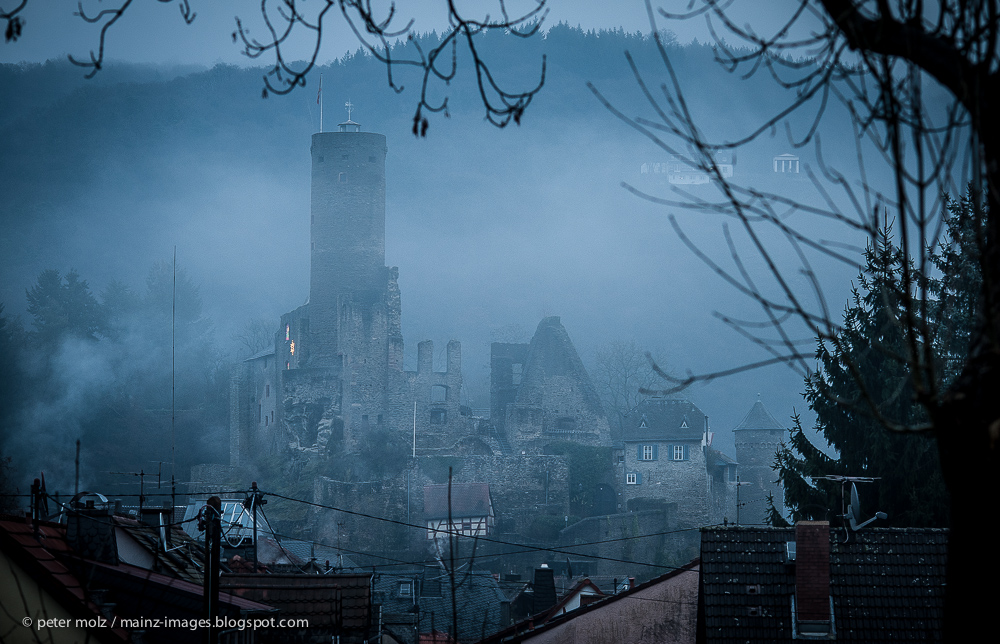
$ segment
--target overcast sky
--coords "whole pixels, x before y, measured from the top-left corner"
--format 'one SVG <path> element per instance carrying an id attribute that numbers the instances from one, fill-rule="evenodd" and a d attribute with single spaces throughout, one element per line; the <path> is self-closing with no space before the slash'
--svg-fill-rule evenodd
<path id="1" fill-rule="evenodd" d="M 194 64 L 243 63 L 249 61 L 232 41 L 236 15 L 250 26 L 251 34 L 258 33 L 259 0 L 189 0 L 196 16 L 192 25 L 186 25 L 180 15 L 178 3 L 136 2 L 122 19 L 107 33 L 107 54 L 109 58 L 136 62 Z M 78 0 L 30 0 L 22 15 L 25 23 L 23 37 L 18 41 L 0 46 L 0 62 L 40 62 L 69 54 L 85 60 L 98 43 L 99 26 L 87 24 L 73 14 L 77 11 Z M 549 0 L 545 24 L 552 25 L 563 22 L 586 29 L 618 29 L 648 32 L 650 27 L 645 0 Z M 738 25 L 751 20 L 755 29 L 766 31 L 779 25 L 777 16 L 790 15 L 786 9 L 794 0 L 769 1 L 735 0 L 727 11 Z M 445 0 L 401 0 L 397 2 L 400 27 L 410 18 L 417 32 L 440 29 L 446 18 Z M 326 32 L 320 62 L 327 62 L 357 48 L 357 41 L 338 12 L 324 21 Z M 680 42 L 709 41 L 711 37 L 702 18 L 669 22 L 661 18 L 658 23 L 676 33 Z M 469 14 L 492 12 L 495 16 L 499 3 L 495 0 L 475 0 L 458 4 L 468 8 Z M 681 12 L 687 0 L 661 0 L 653 5 Z M 512 0 L 507 3 L 512 16 L 518 8 L 529 10 L 536 0 Z M 93 13 L 114 3 L 83 0 L 84 11 Z M 320 3 L 306 3 L 305 8 L 317 7 Z M 4 6 L 12 4 L 14 0 L 4 0 Z"/>

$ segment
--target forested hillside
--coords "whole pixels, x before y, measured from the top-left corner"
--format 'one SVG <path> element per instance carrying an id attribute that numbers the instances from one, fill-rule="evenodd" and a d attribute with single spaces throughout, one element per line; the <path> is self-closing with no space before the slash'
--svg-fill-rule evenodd
<path id="1" fill-rule="evenodd" d="M 176 245 L 179 265 L 200 295 L 212 361 L 236 359 L 235 337 L 250 319 L 272 320 L 302 303 L 308 291 L 309 136 L 319 128 L 318 81 L 322 72 L 326 131 L 346 118 L 345 101 L 354 104 L 353 120 L 388 137 L 386 263 L 399 267 L 408 368 L 421 339 L 463 341 L 467 404 L 488 407 L 487 366 L 490 339 L 511 340 L 510 328 L 532 329 L 543 315 L 559 314 L 585 357 L 604 341 L 634 338 L 642 346 L 664 347 L 676 368 L 698 370 L 732 365 L 734 338 L 710 317 L 728 304 L 710 285 L 715 277 L 675 238 L 664 214 L 672 211 L 632 196 L 620 187 L 622 180 L 659 194 L 670 188 L 640 175 L 640 165 L 670 157 L 609 114 L 585 84 L 591 82 L 626 114 L 652 116 L 623 53 L 630 51 L 654 92 L 665 77 L 659 55 L 648 38 L 619 32 L 586 33 L 559 24 L 541 38 L 522 40 L 491 32 L 482 37 L 481 50 L 503 84 L 524 89 L 537 83 L 545 56 L 545 86 L 518 125 L 500 131 L 484 122 L 471 71 L 459 59 L 459 76 L 450 86 L 448 113 L 432 116 L 426 139 L 410 134 L 418 81 L 397 70 L 404 93 L 388 88 L 384 65 L 361 53 L 316 69 L 306 88 L 285 97 L 261 98 L 261 69 L 226 66 L 203 70 L 110 65 L 91 82 L 65 61 L 0 67 L 0 188 L 2 300 L 9 330 L 20 320 L 26 334 L 35 328 L 25 295 L 45 269 L 76 270 L 98 300 L 112 282 L 143 294 L 152 266 L 169 260 Z M 714 62 L 711 47 L 670 47 L 676 71 L 688 91 L 689 106 L 715 135 L 757 125 L 780 102 L 755 81 L 737 83 Z M 782 370 L 766 381 L 729 381 L 739 395 L 698 394 L 717 431 L 728 433 L 761 390 L 782 419 L 798 399 L 801 380 Z M 782 130 L 738 154 L 736 174 L 745 180 L 771 181 L 771 157 L 793 149 Z M 224 400 L 191 402 L 209 406 L 212 444 L 206 459 L 224 458 Z M 720 221 L 682 212 L 694 240 L 716 245 Z M 831 135 L 823 151 L 832 157 L 849 151 L 850 138 L 836 135 L 846 120 L 834 113 L 822 122 Z M 204 386 L 225 397 L 214 371 Z M 204 446 L 192 445 L 186 461 L 198 462 Z M 810 190 L 802 180 L 786 187 L 801 196 Z"/>

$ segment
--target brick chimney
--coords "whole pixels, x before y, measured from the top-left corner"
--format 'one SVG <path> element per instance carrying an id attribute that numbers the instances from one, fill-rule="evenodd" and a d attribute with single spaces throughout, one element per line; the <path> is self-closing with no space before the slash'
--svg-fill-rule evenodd
<path id="1" fill-rule="evenodd" d="M 796 620 L 800 622 L 830 622 L 831 617 L 830 600 L 830 530 L 828 521 L 799 521 L 795 527 L 796 544 L 795 567 L 795 594 Z"/>

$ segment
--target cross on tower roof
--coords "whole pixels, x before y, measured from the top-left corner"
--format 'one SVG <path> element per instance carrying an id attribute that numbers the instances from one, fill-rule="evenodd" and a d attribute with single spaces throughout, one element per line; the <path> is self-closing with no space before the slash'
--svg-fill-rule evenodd
<path id="1" fill-rule="evenodd" d="M 345 106 L 348 112 L 348 121 L 352 120 L 351 119 L 351 112 L 353 107 L 354 107 L 352 103 L 348 100 L 345 104 Z"/>

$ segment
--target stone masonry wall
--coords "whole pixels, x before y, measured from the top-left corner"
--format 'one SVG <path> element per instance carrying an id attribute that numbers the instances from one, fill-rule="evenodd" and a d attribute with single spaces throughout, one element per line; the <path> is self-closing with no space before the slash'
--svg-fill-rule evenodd
<path id="1" fill-rule="evenodd" d="M 626 505 L 630 499 L 644 498 L 655 499 L 677 504 L 678 520 L 682 526 L 701 526 L 709 523 L 709 492 L 705 453 L 698 441 L 673 441 L 669 443 L 657 443 L 657 460 L 638 460 L 640 443 L 626 442 L 624 453 L 625 459 L 623 474 L 634 472 L 641 475 L 641 484 L 628 484 L 623 480 L 621 485 L 623 498 Z M 680 461 L 670 460 L 669 445 L 687 445 L 689 459 Z"/>

